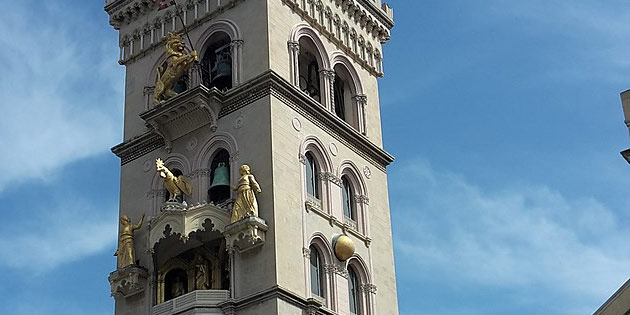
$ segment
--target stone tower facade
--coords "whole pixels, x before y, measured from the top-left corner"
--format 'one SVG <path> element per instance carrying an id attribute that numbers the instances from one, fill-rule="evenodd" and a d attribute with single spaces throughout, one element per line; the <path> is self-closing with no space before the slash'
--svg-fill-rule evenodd
<path id="1" fill-rule="evenodd" d="M 121 159 L 119 254 L 129 249 L 134 252 L 131 264 L 120 265 L 109 277 L 117 315 L 210 314 L 264 315 L 279 314 L 347 314 L 376 315 L 398 314 L 386 167 L 394 160 L 383 148 L 377 78 L 382 77 L 382 45 L 388 40 L 393 23 L 393 10 L 379 0 L 177 0 L 177 4 L 160 10 L 154 0 L 107 0 L 105 8 L 120 39 L 120 64 L 126 66 L 124 141 L 111 150 Z M 172 88 L 179 94 L 162 102 L 154 102 L 156 79 L 167 64 L 165 41 L 170 32 L 183 32 L 184 24 L 189 34 L 181 36 L 198 54 L 198 61 Z M 248 164 L 262 191 L 256 194 L 260 214 L 233 223 L 230 216 L 238 193 L 231 189 L 239 183 L 239 166 Z M 185 178 L 191 192 L 171 199 L 155 163 L 159 157 L 174 178 Z"/>

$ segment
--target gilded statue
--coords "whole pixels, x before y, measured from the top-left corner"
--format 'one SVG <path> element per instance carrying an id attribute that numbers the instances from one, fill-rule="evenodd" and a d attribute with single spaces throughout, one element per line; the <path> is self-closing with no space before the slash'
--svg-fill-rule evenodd
<path id="1" fill-rule="evenodd" d="M 120 218 L 120 222 L 121 226 L 119 237 L 118 248 L 114 256 L 117 256 L 117 264 L 118 270 L 128 266 L 135 264 L 134 236 L 134 231 L 140 229 L 143 223 L 145 216 L 143 213 L 141 220 L 138 223 L 134 225 L 129 217 L 125 215 Z"/>
<path id="2" fill-rule="evenodd" d="M 192 193 L 192 185 L 189 181 L 184 175 L 180 175 L 176 177 L 164 164 L 162 160 L 158 158 L 156 161 L 156 165 L 157 171 L 164 180 L 164 187 L 168 190 L 169 194 L 168 202 L 178 202 L 178 197 L 184 195 L 190 196 Z"/>
<path id="3" fill-rule="evenodd" d="M 233 189 L 237 191 L 237 197 L 233 207 L 231 219 L 231 223 L 237 222 L 247 217 L 258 216 L 258 205 L 255 194 L 254 192 L 261 193 L 261 188 L 250 171 L 250 167 L 247 165 L 242 165 L 240 168 L 240 174 L 241 176 L 238 183 L 238 186 Z"/>
<path id="4" fill-rule="evenodd" d="M 185 53 L 186 48 L 180 33 L 175 32 L 173 33 L 168 33 L 166 41 L 166 67 L 158 67 L 158 73 L 155 90 L 153 96 L 154 102 L 157 104 L 167 100 L 177 95 L 177 94 L 173 89 L 173 87 L 178 80 L 193 67 L 194 63 L 198 60 L 198 53 L 194 50 L 188 54 Z"/>

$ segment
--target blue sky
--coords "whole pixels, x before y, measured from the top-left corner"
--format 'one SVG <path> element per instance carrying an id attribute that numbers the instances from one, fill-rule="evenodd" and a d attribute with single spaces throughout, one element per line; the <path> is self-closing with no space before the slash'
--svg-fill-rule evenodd
<path id="1" fill-rule="evenodd" d="M 630 168 L 617 153 L 630 146 L 618 93 L 630 87 L 627 31 L 630 26 L 630 13 L 628 1 L 545 0 L 515 1 L 500 0 L 392 1 L 397 23 L 385 52 L 386 77 L 381 81 L 381 99 L 386 148 L 398 158 L 389 170 L 393 226 L 401 314 L 443 315 L 510 314 L 590 314 L 627 279 L 630 262 L 628 243 Z M 51 314 L 113 314 L 106 276 L 114 269 L 120 162 L 108 149 L 121 140 L 124 68 L 117 66 L 117 35 L 110 26 L 101 1 L 0 1 L 5 9 L 0 20 L 1 37 L 0 66 L 6 75 L 0 76 L 0 143 L 4 144 L 0 164 L 5 165 L 0 181 L 0 206 L 4 223 L 0 235 L 0 313 L 12 315 Z"/>

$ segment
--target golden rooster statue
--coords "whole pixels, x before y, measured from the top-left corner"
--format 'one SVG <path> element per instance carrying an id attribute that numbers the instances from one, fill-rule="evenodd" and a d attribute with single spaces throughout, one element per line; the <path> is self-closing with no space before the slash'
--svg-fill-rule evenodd
<path id="1" fill-rule="evenodd" d="M 180 175 L 177 177 L 165 166 L 163 161 L 159 157 L 156 161 L 157 173 L 159 171 L 160 177 L 164 178 L 164 187 L 168 190 L 169 194 L 168 202 L 178 202 L 178 197 L 184 195 L 190 196 L 192 192 L 192 185 L 189 181 L 184 175 Z"/>

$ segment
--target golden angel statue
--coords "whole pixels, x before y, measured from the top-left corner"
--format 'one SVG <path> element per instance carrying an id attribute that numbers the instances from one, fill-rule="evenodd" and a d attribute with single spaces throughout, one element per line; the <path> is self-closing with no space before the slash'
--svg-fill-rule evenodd
<path id="1" fill-rule="evenodd" d="M 143 213 L 141 220 L 138 223 L 134 225 L 129 217 L 125 215 L 120 218 L 121 229 L 120 230 L 118 245 L 118 248 L 114 256 L 117 256 L 117 264 L 118 270 L 128 266 L 135 264 L 134 236 L 134 231 L 140 229 L 143 223 L 145 216 Z"/>
<path id="2" fill-rule="evenodd" d="M 192 185 L 188 179 L 184 175 L 180 175 L 176 177 L 164 164 L 162 160 L 158 158 L 156 161 L 156 165 L 157 171 L 164 180 L 164 187 L 168 190 L 169 194 L 168 202 L 178 202 L 178 198 L 184 194 L 188 196 L 192 195 Z"/>
<path id="3" fill-rule="evenodd" d="M 198 56 L 197 52 L 193 50 L 189 55 L 185 53 L 186 48 L 180 33 L 175 32 L 173 33 L 168 33 L 166 41 L 166 67 L 158 67 L 158 73 L 155 90 L 153 96 L 154 102 L 157 104 L 167 100 L 177 95 L 178 94 L 172 89 L 176 82 L 187 72 L 193 67 L 194 63 L 198 60 Z"/>
<path id="4" fill-rule="evenodd" d="M 233 206 L 231 219 L 231 223 L 234 223 L 247 217 L 258 216 L 258 205 L 254 191 L 257 193 L 261 193 L 261 188 L 250 171 L 250 167 L 247 165 L 242 165 L 240 168 L 240 174 L 241 176 L 239 180 L 238 185 L 234 190 L 238 191 L 236 200 Z"/>

